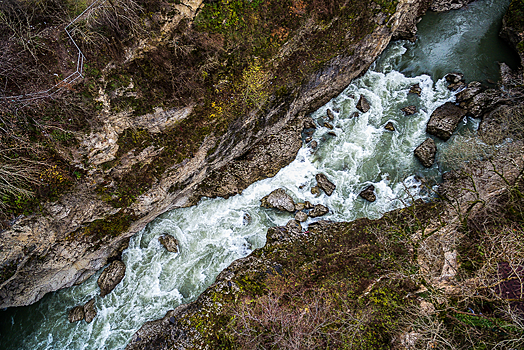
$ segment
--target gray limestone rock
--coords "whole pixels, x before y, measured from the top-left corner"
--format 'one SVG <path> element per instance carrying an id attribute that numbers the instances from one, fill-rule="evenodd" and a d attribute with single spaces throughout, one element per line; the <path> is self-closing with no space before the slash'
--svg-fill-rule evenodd
<path id="1" fill-rule="evenodd" d="M 171 252 L 176 253 L 179 251 L 178 247 L 179 243 L 177 239 L 171 235 L 167 234 L 164 234 L 158 238 L 159 242 L 165 247 L 167 251 Z"/>
<path id="2" fill-rule="evenodd" d="M 321 173 L 316 175 L 317 187 L 321 189 L 329 196 L 332 194 L 336 187 L 332 182 L 328 180 L 328 178 L 323 174 Z"/>
<path id="3" fill-rule="evenodd" d="M 84 319 L 84 310 L 83 306 L 77 306 L 75 307 L 69 311 L 68 318 L 69 322 L 72 323 L 80 321 Z"/>
<path id="4" fill-rule="evenodd" d="M 295 220 L 299 222 L 305 222 L 307 220 L 308 216 L 305 212 L 301 211 L 298 211 L 295 215 Z"/>
<path id="5" fill-rule="evenodd" d="M 287 194 L 284 189 L 280 188 L 273 191 L 267 196 L 263 197 L 261 201 L 261 206 L 267 208 L 275 208 L 282 211 L 295 212 L 295 205 L 292 197 Z"/>
<path id="6" fill-rule="evenodd" d="M 97 313 L 97 312 L 94 307 L 95 301 L 94 297 L 93 299 L 89 300 L 83 307 L 83 309 L 85 317 L 85 321 L 88 323 L 92 322 L 92 320 L 96 317 Z"/>
<path id="7" fill-rule="evenodd" d="M 124 278 L 126 269 L 125 265 L 122 261 L 116 260 L 111 263 L 102 273 L 99 278 L 97 282 L 99 287 L 101 291 L 100 296 L 103 297 L 110 293 L 120 282 Z"/>
<path id="8" fill-rule="evenodd" d="M 463 109 L 450 102 L 446 102 L 445 104 L 437 108 L 432 114 L 428 122 L 426 129 L 427 133 L 438 137 L 445 141 L 447 141 L 455 130 L 459 122 L 463 119 L 466 114 L 466 110 Z"/>
<path id="9" fill-rule="evenodd" d="M 363 113 L 365 113 L 369 111 L 370 107 L 370 105 L 367 99 L 362 95 L 361 95 L 359 100 L 357 103 L 356 108 Z"/>
<path id="10" fill-rule="evenodd" d="M 376 196 L 374 192 L 374 186 L 372 185 L 370 185 L 364 189 L 359 195 L 366 200 L 370 202 L 372 202 L 376 201 Z"/>
<path id="11" fill-rule="evenodd" d="M 322 216 L 328 213 L 329 211 L 329 209 L 327 207 L 320 204 L 318 204 L 314 206 L 314 208 L 309 212 L 308 216 L 313 218 L 316 217 Z"/>
<path id="12" fill-rule="evenodd" d="M 436 145 L 433 139 L 428 138 L 414 150 L 414 154 L 417 159 L 421 162 L 423 166 L 428 168 L 432 166 L 434 162 L 437 149 Z"/>

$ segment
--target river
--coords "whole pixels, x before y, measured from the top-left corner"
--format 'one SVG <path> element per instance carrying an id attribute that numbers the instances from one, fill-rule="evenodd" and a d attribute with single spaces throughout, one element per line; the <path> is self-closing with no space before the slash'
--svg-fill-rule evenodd
<path id="1" fill-rule="evenodd" d="M 291 164 L 281 170 L 275 177 L 252 184 L 242 194 L 226 199 L 203 199 L 194 207 L 173 210 L 157 218 L 131 239 L 130 246 L 122 255 L 128 271 L 122 282 L 106 298 L 100 298 L 96 282 L 100 272 L 81 285 L 48 294 L 37 304 L 0 311 L 0 349 L 123 349 L 136 331 L 146 321 L 162 317 L 166 311 L 193 300 L 212 283 L 217 275 L 233 261 L 264 245 L 267 228 L 276 225 L 284 225 L 292 218 L 291 214 L 260 208 L 260 199 L 275 189 L 283 187 L 296 201 L 327 205 L 331 212 L 321 219 L 348 221 L 361 217 L 377 218 L 387 211 L 404 206 L 415 198 L 430 199 L 431 186 L 439 181 L 442 167 L 423 168 L 413 156 L 413 151 L 426 137 L 425 126 L 432 112 L 445 102 L 454 100 L 454 94 L 447 89 L 443 77 L 447 72 L 462 71 L 467 81 L 477 80 L 488 84 L 499 79 L 497 61 L 504 61 L 513 67 L 517 66 L 517 56 L 497 37 L 501 18 L 510 1 L 480 0 L 463 9 L 442 14 L 428 13 L 420 23 L 417 43 L 399 41 L 391 44 L 365 75 L 355 81 L 342 93 L 312 115 L 314 120 L 324 120 L 328 108 L 335 111 L 334 130 L 319 127 L 313 136 L 320 146 L 314 151 L 306 143 Z M 78 322 L 71 325 L 67 319 L 67 310 L 94 297 L 98 314 L 92 323 Z M 316 184 L 315 175 L 320 172 L 325 174 L 338 186 L 332 196 L 314 196 L 309 190 Z M 166 232 L 174 235 L 180 243 L 180 253 L 169 253 L 158 243 L 158 237 Z M 372 105 L 370 111 L 352 119 L 359 96 L 364 95 Z M 358 197 L 358 193 L 369 184 L 375 185 L 377 202 L 369 203 Z M 468 119 L 461 124 L 459 132 L 476 129 L 479 121 Z M 419 112 L 407 117 L 399 109 L 414 104 Z M 421 97 L 408 93 L 411 86 L 418 83 L 422 89 Z M 384 127 L 387 122 L 392 122 L 396 131 L 387 131 Z M 447 146 L 437 140 L 439 151 Z M 328 135 L 331 130 L 336 136 Z"/>

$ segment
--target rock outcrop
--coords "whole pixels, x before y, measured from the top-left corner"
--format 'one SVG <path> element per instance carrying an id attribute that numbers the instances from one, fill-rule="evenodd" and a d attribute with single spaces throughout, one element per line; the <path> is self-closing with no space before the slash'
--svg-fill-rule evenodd
<path id="1" fill-rule="evenodd" d="M 325 192 L 328 196 L 331 196 L 334 191 L 336 187 L 327 177 L 327 176 L 321 173 L 315 176 L 317 183 L 318 188 L 319 188 Z"/>
<path id="2" fill-rule="evenodd" d="M 363 113 L 365 113 L 369 111 L 370 107 L 370 105 L 368 101 L 365 96 L 361 95 L 358 102 L 357 103 L 356 108 Z"/>
<path id="3" fill-rule="evenodd" d="M 417 159 L 421 162 L 424 167 L 430 168 L 434 164 L 436 152 L 437 152 L 437 148 L 435 143 L 433 139 L 428 138 L 414 150 L 414 154 Z"/>
<path id="4" fill-rule="evenodd" d="M 177 253 L 179 250 L 178 245 L 179 247 L 179 243 L 177 239 L 171 235 L 167 234 L 164 234 L 158 238 L 159 242 L 165 247 L 167 251 L 174 253 Z"/>
<path id="5" fill-rule="evenodd" d="M 364 190 L 360 192 L 359 196 L 368 201 L 369 202 L 375 202 L 376 200 L 376 196 L 374 192 L 375 188 L 374 185 L 368 185 Z"/>
<path id="6" fill-rule="evenodd" d="M 121 261 L 115 260 L 104 270 L 98 279 L 97 283 L 101 291 L 99 296 L 104 297 L 112 291 L 121 281 L 125 275 L 126 268 L 125 264 Z"/>
<path id="7" fill-rule="evenodd" d="M 280 188 L 273 191 L 268 195 L 261 199 L 261 206 L 267 208 L 274 208 L 282 211 L 295 212 L 295 204 L 291 196 L 287 194 L 285 190 Z"/>
<path id="8" fill-rule="evenodd" d="M 94 298 L 90 300 L 84 305 L 75 307 L 69 311 L 68 315 L 68 319 L 70 323 L 78 322 L 79 321 L 84 320 L 88 323 L 92 322 L 96 316 L 97 312 L 94 307 L 95 300 Z"/>
<path id="9" fill-rule="evenodd" d="M 91 323 L 96 316 L 97 314 L 97 312 L 94 306 L 95 302 L 95 300 L 94 298 L 90 300 L 83 306 L 85 318 L 85 320 L 87 323 Z"/>
<path id="10" fill-rule="evenodd" d="M 70 310 L 68 314 L 68 319 L 70 323 L 78 322 L 79 321 L 83 320 L 85 316 L 84 314 L 84 310 L 83 306 L 77 306 Z"/>
<path id="11" fill-rule="evenodd" d="M 437 108 L 432 114 L 428 122 L 426 129 L 427 133 L 436 136 L 445 141 L 449 139 L 457 127 L 459 122 L 463 119 L 467 112 L 463 109 L 450 102 L 446 102 L 445 104 Z"/>

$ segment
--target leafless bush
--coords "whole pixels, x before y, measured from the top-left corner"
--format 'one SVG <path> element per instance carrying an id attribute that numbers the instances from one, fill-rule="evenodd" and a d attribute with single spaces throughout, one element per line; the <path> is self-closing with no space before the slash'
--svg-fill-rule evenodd
<path id="1" fill-rule="evenodd" d="M 287 349 L 292 350 L 337 348 L 344 344 L 353 348 L 358 348 L 358 333 L 371 315 L 365 311 L 358 314 L 342 301 L 337 300 L 326 292 L 311 292 L 303 291 L 290 296 L 287 292 L 278 295 L 271 293 L 252 300 L 245 300 L 239 304 L 234 313 L 234 322 L 232 330 L 242 349 Z M 343 304 L 335 304 L 339 302 Z"/>

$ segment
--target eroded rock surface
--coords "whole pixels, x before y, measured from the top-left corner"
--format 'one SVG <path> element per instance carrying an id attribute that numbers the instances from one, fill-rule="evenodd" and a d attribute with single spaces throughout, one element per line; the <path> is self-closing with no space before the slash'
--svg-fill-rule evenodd
<path id="1" fill-rule="evenodd" d="M 370 202 L 375 202 L 376 200 L 376 196 L 374 192 L 375 188 L 374 189 L 374 185 L 370 185 L 364 189 L 365 190 L 361 191 L 359 195 L 366 200 Z"/>
<path id="2" fill-rule="evenodd" d="M 466 114 L 466 110 L 462 109 L 451 102 L 446 102 L 445 104 L 437 108 L 432 114 L 428 122 L 426 129 L 427 133 L 436 136 L 445 141 L 449 139 L 457 127 L 459 122 L 463 119 Z"/>
<path id="3" fill-rule="evenodd" d="M 268 195 L 261 199 L 261 206 L 267 208 L 274 208 L 282 211 L 295 212 L 295 204 L 291 196 L 287 194 L 285 190 L 280 188 L 273 191 Z"/>
<path id="4" fill-rule="evenodd" d="M 318 188 L 322 189 L 328 196 L 331 196 L 334 191 L 336 187 L 327 177 L 325 174 L 320 173 L 315 176 L 317 183 Z"/>
<path id="5" fill-rule="evenodd" d="M 159 242 L 165 247 L 167 251 L 174 253 L 177 253 L 179 249 L 179 247 L 178 249 L 179 243 L 177 239 L 171 235 L 167 234 L 164 234 L 158 238 Z"/>
<path id="6" fill-rule="evenodd" d="M 437 148 L 435 143 L 433 139 L 428 138 L 414 150 L 414 154 L 419 161 L 421 162 L 424 167 L 430 168 L 434 164 L 436 152 L 437 152 Z"/>
<path id="7" fill-rule="evenodd" d="M 117 260 L 114 261 L 103 271 L 98 280 L 97 283 L 101 291 L 99 296 L 104 297 L 112 291 L 120 282 L 124 278 L 126 269 L 125 264 L 121 261 Z"/>

